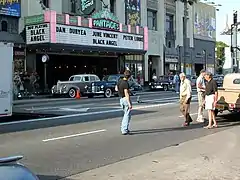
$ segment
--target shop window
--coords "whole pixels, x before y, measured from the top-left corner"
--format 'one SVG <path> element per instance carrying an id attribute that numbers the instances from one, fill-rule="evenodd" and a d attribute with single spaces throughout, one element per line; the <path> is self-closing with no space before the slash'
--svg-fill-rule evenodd
<path id="1" fill-rule="evenodd" d="M 168 41 L 168 48 L 171 48 L 172 46 L 171 41 Z"/>
<path id="2" fill-rule="evenodd" d="M 49 8 L 49 0 L 42 0 L 43 5 L 47 8 Z"/>
<path id="3" fill-rule="evenodd" d="M 7 32 L 8 30 L 8 25 L 7 21 L 3 20 L 1 23 L 1 30 Z"/>
<path id="4" fill-rule="evenodd" d="M 76 0 L 71 0 L 71 13 L 76 13 Z"/>
<path id="5" fill-rule="evenodd" d="M 155 30 L 156 32 L 157 28 L 157 11 L 151 10 L 148 9 L 147 12 L 147 25 L 150 30 Z"/>
<path id="6" fill-rule="evenodd" d="M 116 0 L 110 0 L 110 11 L 111 13 L 116 14 Z"/>
<path id="7" fill-rule="evenodd" d="M 170 34 L 171 36 L 173 34 L 174 30 L 174 16 L 171 14 L 166 14 L 166 26 L 165 24 L 166 28 L 166 33 Z"/>

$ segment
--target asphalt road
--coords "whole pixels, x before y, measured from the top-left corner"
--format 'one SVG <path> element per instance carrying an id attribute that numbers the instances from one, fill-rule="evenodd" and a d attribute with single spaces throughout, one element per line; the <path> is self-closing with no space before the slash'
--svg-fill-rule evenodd
<path id="1" fill-rule="evenodd" d="M 135 104 L 134 107 L 131 125 L 132 135 L 124 136 L 120 135 L 120 122 L 122 113 L 119 111 L 105 112 L 101 109 L 91 112 L 87 112 L 67 114 L 53 118 L 47 118 L 37 119 L 19 122 L 10 122 L 0 124 L 0 149 L 1 147 L 0 156 L 5 156 L 22 154 L 25 158 L 22 162 L 36 173 L 42 180 L 55 180 L 102 166 L 113 163 L 170 146 L 175 146 L 186 141 L 214 133 L 239 124 L 237 115 L 230 116 L 224 115 L 218 118 L 220 127 L 216 129 L 208 130 L 202 128 L 203 124 L 194 123 L 189 128 L 181 127 L 183 120 L 179 113 L 177 96 L 170 93 L 168 97 L 154 94 L 152 98 L 147 97 L 142 99 L 146 103 Z M 96 103 L 101 106 L 105 106 L 110 103 L 109 108 L 115 108 L 112 103 L 118 104 L 117 99 L 103 100 L 95 100 L 94 106 L 91 99 L 81 103 L 81 100 L 76 104 L 85 107 L 97 107 Z M 196 97 L 194 101 L 191 110 L 192 115 L 195 119 L 197 108 L 196 103 Z M 63 105 L 67 107 L 72 106 L 72 103 Z M 32 107 L 35 108 L 41 108 L 40 104 Z M 53 104 L 48 106 L 50 108 Z"/>
<path id="2" fill-rule="evenodd" d="M 119 102 L 118 97 L 106 98 L 100 97 L 95 98 L 90 98 L 76 99 L 54 99 L 34 101 L 31 103 L 19 103 L 14 106 L 14 112 L 25 113 L 34 113 L 41 114 L 58 115 L 80 114 L 84 114 L 103 112 L 107 113 L 110 112 L 116 112 L 121 111 L 119 106 Z M 136 96 L 132 96 L 132 100 L 134 105 L 152 105 L 177 102 L 179 97 L 177 93 L 171 92 L 158 91 L 154 92 L 146 92 L 140 93 Z M 138 99 L 142 102 L 138 104 Z"/>

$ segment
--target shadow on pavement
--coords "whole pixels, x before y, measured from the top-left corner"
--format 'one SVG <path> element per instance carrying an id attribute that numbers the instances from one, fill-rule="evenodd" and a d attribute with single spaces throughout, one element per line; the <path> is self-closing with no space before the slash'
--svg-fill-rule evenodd
<path id="1" fill-rule="evenodd" d="M 97 114 L 89 116 L 64 117 L 66 118 L 60 116 L 55 119 L 47 119 L 49 120 L 37 119 L 33 120 L 26 123 L 7 124 L 1 125 L 0 123 L 0 134 L 8 133 L 13 132 L 26 131 L 44 128 L 54 127 L 81 123 L 87 122 L 98 121 L 116 118 L 119 118 L 119 122 L 120 121 L 123 115 L 123 113 L 119 111 L 120 112 L 115 112 L 104 114 Z M 132 115 L 140 115 L 144 114 L 155 113 L 156 111 L 136 110 L 132 111 Z"/>
<path id="2" fill-rule="evenodd" d="M 187 127 L 183 127 L 179 126 L 180 127 L 166 128 L 157 129 L 153 128 L 155 129 L 138 130 L 131 131 L 132 136 L 133 135 L 142 134 L 157 133 L 163 132 L 174 131 L 182 131 L 195 129 L 202 128 L 203 126 L 202 122 L 201 124 L 191 124 L 191 125 Z"/>
<path id="3" fill-rule="evenodd" d="M 156 133 L 172 131 L 181 131 L 190 130 L 194 129 L 203 128 L 204 125 L 207 125 L 207 122 L 203 123 L 191 124 L 190 126 L 186 127 L 175 127 L 169 128 L 153 129 L 139 130 L 135 130 L 131 131 L 131 135 L 143 134 Z M 218 116 L 217 120 L 219 127 L 217 128 L 225 128 L 229 127 L 236 126 L 240 125 L 240 119 L 239 117 L 240 113 L 232 113 L 230 114 L 226 114 Z"/>

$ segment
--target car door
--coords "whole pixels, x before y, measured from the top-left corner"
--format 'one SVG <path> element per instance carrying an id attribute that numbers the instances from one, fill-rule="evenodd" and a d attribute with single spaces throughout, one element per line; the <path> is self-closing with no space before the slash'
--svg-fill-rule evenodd
<path id="1" fill-rule="evenodd" d="M 82 91 L 81 87 L 82 81 L 82 76 L 74 76 L 73 83 L 73 84 L 79 88 L 80 88 L 81 93 Z"/>
<path id="2" fill-rule="evenodd" d="M 84 75 L 82 80 L 83 80 L 81 84 L 81 88 L 82 88 L 85 90 L 82 92 L 86 92 L 87 90 L 85 87 L 89 86 L 88 87 L 91 85 L 90 76 L 88 75 Z"/>

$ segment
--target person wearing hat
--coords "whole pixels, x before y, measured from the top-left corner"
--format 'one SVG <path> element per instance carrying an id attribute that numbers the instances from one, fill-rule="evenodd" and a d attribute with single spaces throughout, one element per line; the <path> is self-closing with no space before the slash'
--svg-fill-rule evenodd
<path id="1" fill-rule="evenodd" d="M 185 119 L 183 126 L 189 126 L 192 121 L 192 119 L 189 113 L 190 107 L 190 105 L 192 94 L 191 81 L 186 78 L 186 74 L 185 73 L 181 73 L 180 76 L 181 83 L 180 86 L 180 110 L 182 113 Z"/>
<path id="2" fill-rule="evenodd" d="M 204 127 L 205 128 L 210 129 L 218 126 L 217 125 L 215 114 L 215 112 L 214 114 L 216 104 L 218 99 L 218 89 L 216 81 L 213 78 L 213 77 L 212 73 L 208 72 L 207 74 L 206 72 L 205 78 L 207 82 L 206 84 L 205 95 L 205 109 L 208 110 L 208 114 L 209 120 L 208 126 Z"/>
<path id="3" fill-rule="evenodd" d="M 121 132 L 123 135 L 127 135 L 130 134 L 129 127 L 130 122 L 131 118 L 132 103 L 130 97 L 130 89 L 128 81 L 131 76 L 131 72 L 128 70 L 127 69 L 124 73 L 124 78 L 120 80 L 119 81 L 117 85 L 118 93 L 119 93 L 120 101 L 121 108 L 122 108 L 124 113 L 121 124 Z"/>
<path id="4" fill-rule="evenodd" d="M 198 78 L 197 79 L 196 84 L 197 88 L 198 100 L 198 104 L 199 108 L 198 109 L 198 113 L 197 122 L 204 122 L 203 111 L 204 107 L 205 95 L 205 81 L 204 77 L 206 73 L 204 69 L 200 71 L 200 74 Z"/>

